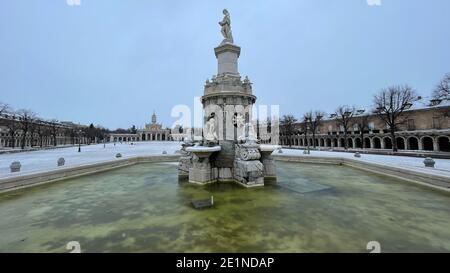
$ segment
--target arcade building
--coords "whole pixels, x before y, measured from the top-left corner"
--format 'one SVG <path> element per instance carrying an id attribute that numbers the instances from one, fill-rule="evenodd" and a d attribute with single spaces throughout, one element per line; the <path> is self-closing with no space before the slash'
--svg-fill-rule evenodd
<path id="1" fill-rule="evenodd" d="M 109 142 L 129 142 L 150 141 L 172 141 L 174 140 L 171 135 L 171 130 L 167 128 L 163 128 L 162 123 L 157 123 L 157 117 L 154 112 L 151 118 L 151 123 L 145 124 L 144 128 L 137 129 L 136 134 L 119 134 L 113 133 L 109 134 Z"/>

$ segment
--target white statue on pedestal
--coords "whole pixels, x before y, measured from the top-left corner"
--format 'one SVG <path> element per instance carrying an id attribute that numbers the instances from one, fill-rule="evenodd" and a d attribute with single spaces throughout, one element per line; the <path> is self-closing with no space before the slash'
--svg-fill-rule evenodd
<path id="1" fill-rule="evenodd" d="M 239 113 L 238 113 L 233 116 L 233 121 L 236 126 L 236 127 L 240 128 L 244 126 L 245 124 L 245 120 L 243 115 Z"/>
<path id="2" fill-rule="evenodd" d="M 229 12 L 225 9 L 223 11 L 224 16 L 223 20 L 218 24 L 221 26 L 221 32 L 224 38 L 224 42 L 227 41 L 233 43 L 233 38 L 231 28 L 231 21 Z"/>
<path id="3" fill-rule="evenodd" d="M 214 117 L 211 117 L 205 124 L 205 139 L 209 141 L 214 141 L 218 139 L 215 127 L 215 121 Z"/>

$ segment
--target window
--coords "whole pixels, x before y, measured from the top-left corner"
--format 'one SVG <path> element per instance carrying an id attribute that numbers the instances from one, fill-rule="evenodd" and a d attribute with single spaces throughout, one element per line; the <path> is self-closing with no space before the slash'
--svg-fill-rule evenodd
<path id="1" fill-rule="evenodd" d="M 408 130 L 415 130 L 415 126 L 414 121 L 413 119 L 408 119 L 407 124 Z"/>
<path id="2" fill-rule="evenodd" d="M 433 129 L 441 129 L 440 118 L 441 117 L 433 117 L 432 124 L 433 122 Z"/>
<path id="3" fill-rule="evenodd" d="M 374 122 L 369 122 L 368 127 L 370 130 L 373 130 L 375 126 L 374 127 Z"/>

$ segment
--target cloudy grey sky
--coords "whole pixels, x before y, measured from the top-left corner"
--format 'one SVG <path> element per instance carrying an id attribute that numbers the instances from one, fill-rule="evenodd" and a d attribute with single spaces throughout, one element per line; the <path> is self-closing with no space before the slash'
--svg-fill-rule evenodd
<path id="1" fill-rule="evenodd" d="M 216 61 L 213 50 L 222 40 L 218 23 L 222 18 L 222 9 L 226 7 L 230 11 L 235 42 L 242 47 L 240 62 L 241 75 L 249 75 L 260 104 L 279 104 L 281 113 L 291 113 L 298 116 L 309 110 L 319 109 L 330 113 L 340 104 L 370 105 L 373 94 L 381 88 L 394 84 L 410 84 L 421 94 L 427 96 L 443 75 L 450 71 L 450 0 L 382 0 L 380 6 L 368 5 L 367 0 L 280 0 L 276 1 L 252 0 L 211 1 L 203 0 L 151 0 L 81 0 L 79 6 L 69 6 L 66 0 L 1 0 L 0 6 L 0 100 L 18 108 L 30 108 L 44 117 L 87 123 L 101 124 L 110 128 L 140 126 L 149 120 L 154 109 L 166 126 L 170 126 L 175 119 L 170 117 L 171 108 L 177 104 L 193 105 L 194 96 L 202 95 L 204 81 L 216 72 Z"/>

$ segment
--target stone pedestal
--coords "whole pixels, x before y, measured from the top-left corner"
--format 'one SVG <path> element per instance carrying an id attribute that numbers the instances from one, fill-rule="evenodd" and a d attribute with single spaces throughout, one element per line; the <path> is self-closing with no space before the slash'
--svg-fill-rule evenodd
<path id="1" fill-rule="evenodd" d="M 235 150 L 236 152 L 234 166 L 234 179 L 238 182 L 247 187 L 264 186 L 264 167 L 260 160 L 261 156 L 259 149 L 259 145 L 252 141 L 241 144 L 237 144 Z"/>
<path id="2" fill-rule="evenodd" d="M 231 168 L 218 168 L 218 180 L 221 181 L 229 181 L 233 180 L 233 167 L 229 167 Z"/>
<path id="3" fill-rule="evenodd" d="M 205 184 L 215 182 L 217 178 L 215 174 L 216 172 L 217 174 L 217 168 L 213 169 L 208 166 L 204 166 L 206 167 L 197 168 L 199 167 L 193 167 L 189 169 L 189 182 L 194 183 L 201 184 Z"/>
<path id="4" fill-rule="evenodd" d="M 182 156 L 179 161 L 178 172 L 179 177 L 184 179 L 185 178 L 189 175 L 189 170 L 192 166 L 191 156 Z"/>
<path id="5" fill-rule="evenodd" d="M 218 62 L 218 74 L 225 74 L 229 73 L 230 74 L 239 75 L 238 68 L 238 60 L 240 53 L 240 47 L 233 44 L 226 42 L 215 48 L 215 54 L 217 58 Z"/>
<path id="6" fill-rule="evenodd" d="M 189 174 L 189 169 L 192 167 L 193 163 L 192 161 L 193 157 L 192 153 L 186 151 L 186 148 L 194 146 L 192 142 L 186 142 L 182 144 L 182 147 L 179 152 L 181 155 L 179 162 L 178 169 L 178 175 L 180 179 L 184 181 L 184 180 L 188 178 Z"/>
<path id="7" fill-rule="evenodd" d="M 186 153 L 180 158 L 179 171 L 180 176 L 189 176 L 189 182 L 203 184 L 218 181 L 234 181 L 246 187 L 264 186 L 265 177 L 271 178 L 276 176 L 275 165 L 270 155 L 274 149 L 266 147 L 260 150 L 260 146 L 257 142 L 255 130 L 251 123 L 252 108 L 256 100 L 252 90 L 252 84 L 247 76 L 242 81 L 238 68 L 238 59 L 240 55 L 241 48 L 233 43 L 231 39 L 226 39 L 214 49 L 218 64 L 218 70 L 216 75 L 206 81 L 204 88 L 204 93 L 201 99 L 204 111 L 204 127 L 206 134 L 194 136 L 194 141 L 198 146 L 184 148 Z"/>
<path id="8" fill-rule="evenodd" d="M 193 155 L 192 159 L 192 163 L 189 169 L 189 182 L 193 183 L 204 184 L 214 182 L 217 180 L 218 174 L 218 169 L 212 166 L 209 160 L 209 158 L 212 154 L 221 150 L 220 146 L 207 147 L 203 146 L 191 146 L 193 147 L 188 147 L 184 150 Z"/>
<path id="9" fill-rule="evenodd" d="M 271 181 L 276 180 L 276 167 L 273 159 L 271 155 L 276 150 L 282 147 L 278 145 L 260 145 L 261 161 L 263 163 L 264 169 L 264 176 L 266 179 L 270 179 Z"/>
<path id="10" fill-rule="evenodd" d="M 266 152 L 265 151 L 262 155 L 261 161 L 264 167 L 264 177 L 272 178 L 276 178 L 276 167 L 273 159 L 271 156 L 271 151 L 270 153 Z"/>
<path id="11" fill-rule="evenodd" d="M 17 161 L 13 162 L 12 162 L 10 166 L 10 171 L 13 172 L 20 172 L 21 167 L 21 163 Z"/>
<path id="12" fill-rule="evenodd" d="M 256 160 L 249 161 L 245 161 L 238 159 L 235 161 L 234 174 L 234 179 L 245 187 L 249 187 L 264 186 L 264 178 L 263 169 L 264 169 L 263 165 L 260 161 Z"/>

